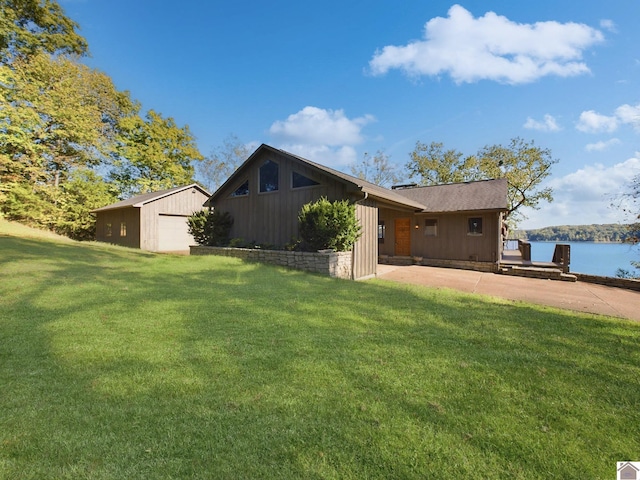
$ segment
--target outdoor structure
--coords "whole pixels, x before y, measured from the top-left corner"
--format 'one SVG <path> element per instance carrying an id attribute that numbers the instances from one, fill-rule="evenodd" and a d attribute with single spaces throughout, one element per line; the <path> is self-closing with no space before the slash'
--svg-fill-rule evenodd
<path id="1" fill-rule="evenodd" d="M 203 209 L 202 205 L 209 197 L 210 193 L 195 183 L 162 191 L 143 194 L 92 211 L 96 214 L 96 240 L 134 248 L 158 252 L 179 251 L 188 251 L 190 245 L 196 244 L 188 232 L 187 217 L 195 212 Z"/>
<path id="2" fill-rule="evenodd" d="M 504 213 L 507 209 L 507 184 L 505 179 L 429 187 L 387 189 L 278 149 L 262 144 L 208 200 L 204 205 L 222 212 L 229 212 L 234 220 L 230 236 L 259 244 L 268 244 L 281 247 L 298 237 L 298 213 L 303 205 L 323 197 L 331 201 L 346 199 L 355 204 L 357 217 L 362 229 L 362 235 L 353 248 L 351 279 L 374 277 L 379 259 L 386 262 L 431 264 L 497 271 L 503 246 L 502 227 Z"/>

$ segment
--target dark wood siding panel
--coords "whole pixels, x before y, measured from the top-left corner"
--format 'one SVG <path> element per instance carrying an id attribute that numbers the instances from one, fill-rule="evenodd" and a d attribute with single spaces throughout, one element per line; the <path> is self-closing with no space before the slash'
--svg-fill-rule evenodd
<path id="1" fill-rule="evenodd" d="M 140 243 L 139 208 L 130 207 L 100 212 L 97 213 L 97 231 L 96 240 L 129 247 L 140 248 Z M 111 236 L 106 236 L 106 225 L 111 223 Z M 121 227 L 123 223 L 125 224 L 126 233 L 125 237 L 121 235 Z"/>
<path id="2" fill-rule="evenodd" d="M 419 227 L 413 231 L 412 244 L 413 255 L 422 256 L 426 258 L 458 260 L 474 260 L 488 262 L 497 260 L 498 253 L 497 249 L 499 232 L 498 225 L 498 213 L 470 213 L 468 214 L 434 215 L 421 215 L 414 217 Z M 483 217 L 483 235 L 468 235 L 468 219 L 472 217 Z M 425 236 L 425 219 L 437 219 L 437 236 Z"/>
<path id="3" fill-rule="evenodd" d="M 323 196 L 331 200 L 345 198 L 346 192 L 343 184 L 323 175 L 318 175 L 309 168 L 285 156 L 270 154 L 259 157 L 238 176 L 238 180 L 219 192 L 214 208 L 222 212 L 229 212 L 235 221 L 230 236 L 258 243 L 282 246 L 298 236 L 298 227 L 297 216 L 302 206 Z M 258 189 L 259 175 L 259 167 L 268 159 L 279 164 L 279 190 L 275 192 L 259 193 Z M 294 170 L 319 182 L 318 186 L 295 189 L 291 188 L 291 175 Z M 249 182 L 249 195 L 240 197 L 229 197 L 247 178 Z"/>
<path id="4" fill-rule="evenodd" d="M 498 259 L 500 247 L 500 213 L 483 213 L 447 214 L 421 214 L 411 216 L 411 255 L 435 259 L 462 260 L 478 259 L 478 261 L 492 262 Z M 394 255 L 394 248 L 395 242 L 393 225 L 396 219 L 409 216 L 404 212 L 381 208 L 379 216 L 386 224 L 386 234 L 384 243 L 379 243 L 379 254 L 386 255 Z M 479 236 L 467 235 L 468 219 L 475 216 L 483 217 L 483 234 Z M 425 236 L 425 219 L 434 219 L 438 221 L 437 236 Z M 417 222 L 418 228 L 414 228 Z"/>

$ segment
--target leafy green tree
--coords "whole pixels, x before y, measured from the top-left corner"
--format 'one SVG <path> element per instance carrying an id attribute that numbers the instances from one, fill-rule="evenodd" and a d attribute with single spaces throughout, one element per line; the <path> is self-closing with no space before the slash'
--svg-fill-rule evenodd
<path id="1" fill-rule="evenodd" d="M 68 18 L 59 4 L 53 0 L 0 0 L 0 62 L 4 64 L 10 63 L 12 59 L 30 56 L 39 52 L 54 54 L 73 54 L 82 55 L 87 53 L 88 48 L 86 40 L 76 32 L 79 28 L 77 23 Z"/>
<path id="2" fill-rule="evenodd" d="M 558 161 L 553 158 L 550 150 L 537 147 L 533 141 L 527 142 L 520 138 L 513 138 L 507 146 L 497 145 L 487 146 L 480 150 L 477 155 L 478 168 L 481 178 L 486 179 L 506 177 L 508 184 L 508 208 L 507 217 L 513 226 L 525 217 L 519 209 L 526 207 L 537 209 L 542 201 L 553 202 L 553 192 L 551 187 L 542 188 L 541 185 L 544 179 L 551 174 L 551 167 Z"/>
<path id="3" fill-rule="evenodd" d="M 408 171 L 414 176 L 419 177 L 422 185 L 429 185 L 501 178 L 506 178 L 508 183 L 508 205 L 507 218 L 512 227 L 525 217 L 521 212 L 522 207 L 538 208 L 540 201 L 553 201 L 553 193 L 550 187 L 543 188 L 541 185 L 544 179 L 550 175 L 552 166 L 557 162 L 552 156 L 550 150 L 537 147 L 533 141 L 527 142 L 520 138 L 513 138 L 507 146 L 498 145 L 486 146 L 473 156 L 463 157 L 463 153 L 453 150 L 443 150 L 443 144 L 434 142 L 429 145 L 417 143 L 416 148 L 411 154 L 411 160 L 407 165 Z"/>
<path id="4" fill-rule="evenodd" d="M 193 162 L 201 161 L 203 157 L 198 150 L 195 139 L 187 126 L 180 128 L 172 118 L 165 118 L 151 109 L 143 119 L 138 114 L 122 118 L 119 126 L 120 132 L 112 168 L 110 178 L 118 187 L 123 196 L 130 196 L 192 183 L 194 174 Z"/>
<path id="5" fill-rule="evenodd" d="M 94 209 L 108 205 L 117 201 L 117 192 L 113 185 L 105 182 L 103 178 L 94 171 L 89 169 L 78 169 L 73 171 L 68 181 L 62 185 L 60 199 L 61 214 L 54 227 L 55 231 L 76 240 L 95 240 L 96 227 L 94 214 L 90 213 Z"/>
<path id="6" fill-rule="evenodd" d="M 59 185 L 61 178 L 73 167 L 98 165 L 113 147 L 118 120 L 122 115 L 130 113 L 134 107 L 127 93 L 118 92 L 109 77 L 99 71 L 88 67 L 69 57 L 59 56 L 54 58 L 44 54 L 38 54 L 28 59 L 17 60 L 11 67 L 1 66 L 0 105 L 5 114 L 0 119 L 0 139 L 6 147 L 2 153 L 11 156 L 13 161 L 30 160 L 32 166 L 39 163 L 45 174 L 48 183 Z"/>
<path id="7" fill-rule="evenodd" d="M 477 162 L 475 157 L 464 157 L 462 153 L 453 149 L 445 150 L 443 143 L 433 142 L 428 145 L 417 141 L 414 151 L 410 153 L 411 160 L 407 163 L 406 167 L 409 172 L 411 177 L 419 177 L 422 185 L 434 185 L 456 183 L 473 180 L 480 178 L 477 169 Z"/>
<path id="8" fill-rule="evenodd" d="M 302 249 L 313 251 L 324 249 L 333 249 L 337 251 L 350 251 L 361 234 L 361 228 L 356 217 L 355 206 L 346 200 L 338 200 L 331 203 L 327 198 L 323 197 L 316 201 L 303 205 L 298 215 L 300 235 L 302 239 Z"/>
<path id="9" fill-rule="evenodd" d="M 250 148 L 245 144 L 243 144 L 237 136 L 230 134 L 224 139 L 223 144 L 215 149 L 212 153 L 197 164 L 196 168 L 199 179 L 209 191 L 215 192 L 250 155 Z"/>
<path id="10" fill-rule="evenodd" d="M 390 161 L 390 157 L 381 150 L 379 150 L 372 156 L 367 153 L 364 153 L 362 160 L 350 166 L 350 170 L 353 175 L 361 179 L 368 181 L 377 185 L 388 187 L 398 182 L 399 178 L 395 167 Z"/>
<path id="11" fill-rule="evenodd" d="M 106 159 L 109 151 L 113 149 L 118 118 L 134 107 L 128 95 L 117 91 L 110 78 L 103 73 L 81 64 L 76 60 L 65 56 L 52 57 L 39 52 L 30 57 L 17 59 L 11 66 L 0 65 L 0 135 L 0 209 L 13 219 L 45 228 L 54 228 L 62 213 L 58 189 L 76 169 L 97 167 Z"/>

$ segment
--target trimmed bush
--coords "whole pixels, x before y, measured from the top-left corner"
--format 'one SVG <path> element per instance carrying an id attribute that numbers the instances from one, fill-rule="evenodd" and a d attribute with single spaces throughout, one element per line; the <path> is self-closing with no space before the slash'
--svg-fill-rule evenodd
<path id="1" fill-rule="evenodd" d="M 299 225 L 299 230 L 302 240 L 301 246 L 303 250 L 313 251 L 325 249 L 332 249 L 339 252 L 344 251 L 350 251 L 361 234 L 361 228 L 356 217 L 354 205 L 345 200 L 338 200 L 331 203 L 327 198 L 323 197 L 318 200 L 304 205 L 298 215 Z"/>
<path id="2" fill-rule="evenodd" d="M 188 230 L 198 245 L 207 246 L 226 246 L 229 242 L 230 231 L 233 224 L 233 219 L 229 212 L 207 211 L 195 211 L 188 219 Z"/>

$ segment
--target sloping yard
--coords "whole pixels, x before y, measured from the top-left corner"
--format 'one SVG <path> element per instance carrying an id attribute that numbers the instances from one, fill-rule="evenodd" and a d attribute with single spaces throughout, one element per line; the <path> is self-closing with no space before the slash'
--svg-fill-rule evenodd
<path id="1" fill-rule="evenodd" d="M 267 478 L 532 478 L 615 478 L 616 461 L 640 459 L 640 324 L 455 293 L 377 281 L 353 283 L 224 258 L 165 256 L 103 245 L 63 242 L 50 238 L 30 238 L 0 222 L 0 479 Z"/>

